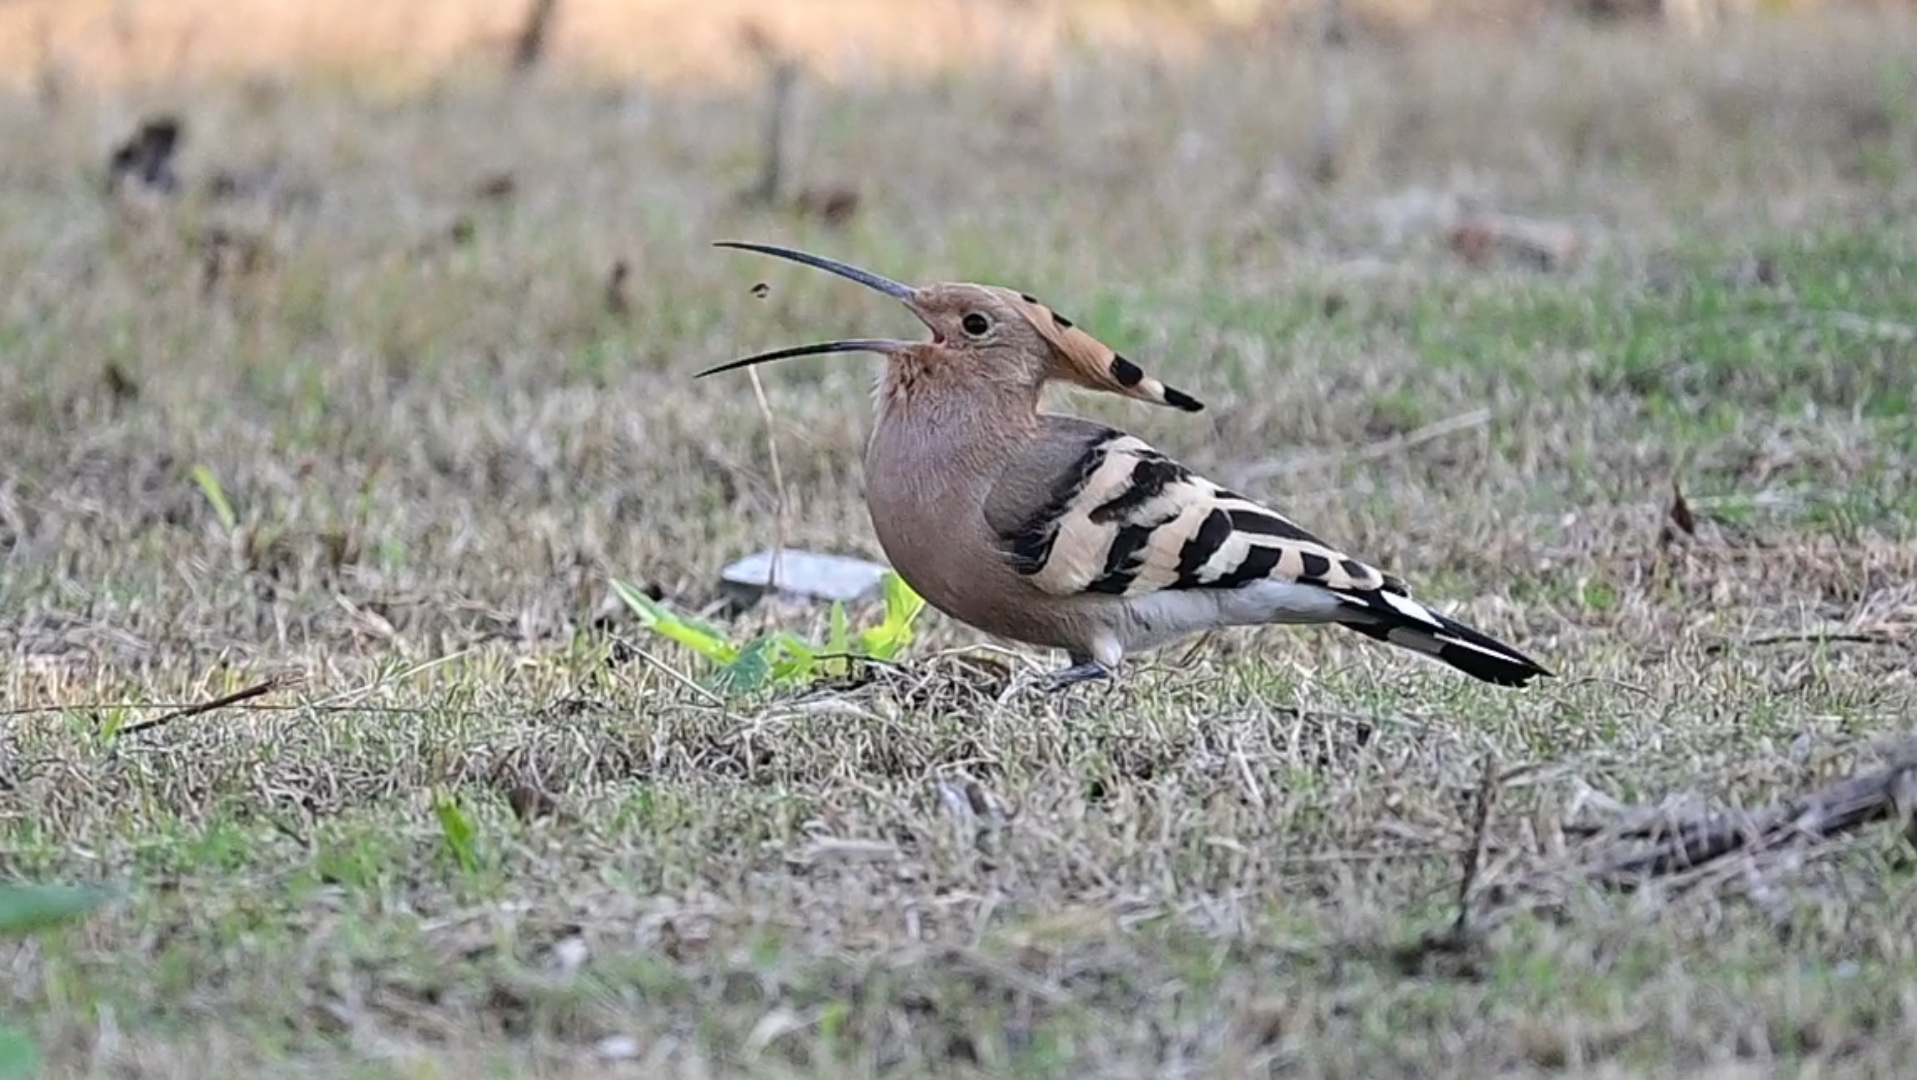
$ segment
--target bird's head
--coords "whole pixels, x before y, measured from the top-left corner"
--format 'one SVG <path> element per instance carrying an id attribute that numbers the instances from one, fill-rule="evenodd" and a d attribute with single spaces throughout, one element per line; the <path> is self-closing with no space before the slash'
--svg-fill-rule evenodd
<path id="1" fill-rule="evenodd" d="M 996 286 L 966 283 L 943 283 L 912 287 L 827 258 L 785 248 L 726 240 L 715 245 L 761 253 L 794 261 L 839 275 L 899 300 L 932 332 L 931 340 L 849 339 L 788 348 L 744 358 L 703 371 L 699 377 L 774 360 L 837 352 L 871 352 L 886 356 L 894 372 L 903 380 L 960 390 L 968 384 L 1008 386 L 1035 394 L 1044 383 L 1058 381 L 1195 413 L 1204 407 L 1198 400 L 1151 377 L 1138 366 L 1029 295 Z"/>

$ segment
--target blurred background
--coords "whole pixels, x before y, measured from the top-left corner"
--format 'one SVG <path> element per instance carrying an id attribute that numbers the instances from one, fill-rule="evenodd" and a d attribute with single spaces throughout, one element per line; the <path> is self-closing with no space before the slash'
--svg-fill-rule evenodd
<path id="1" fill-rule="evenodd" d="M 1191 60 L 1226 41 L 1267 45 L 1320 30 L 1326 18 L 1337 18 L 1356 40 L 1401 42 L 1422 35 L 1480 31 L 1512 43 L 1579 26 L 1645 24 L 1690 34 L 1711 33 L 1754 19 L 1908 10 L 1908 0 L 911 0 L 449 0 L 422 0 L 370 8 L 343 0 L 223 3 L 210 0 L 11 0 L 0 6 L 0 45 L 12 78 L 67 80 L 93 86 L 218 75 L 279 75 L 293 68 L 376 70 L 386 76 L 431 76 L 494 52 L 527 63 L 548 59 L 578 75 L 598 79 L 635 77 L 690 88 L 737 86 L 755 76 L 752 40 L 803 61 L 811 72 L 852 83 L 1000 66 L 1036 71 L 1077 49 L 1117 48 Z"/>

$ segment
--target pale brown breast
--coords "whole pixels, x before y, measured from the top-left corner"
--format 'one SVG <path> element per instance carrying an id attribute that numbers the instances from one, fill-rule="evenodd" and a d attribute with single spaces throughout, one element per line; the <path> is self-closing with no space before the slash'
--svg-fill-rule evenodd
<path id="1" fill-rule="evenodd" d="M 865 463 L 866 497 L 874 531 L 888 560 L 906 582 L 934 608 L 983 632 L 1039 645 L 1078 649 L 1089 632 L 1071 605 L 1049 604 L 1013 567 L 986 517 L 985 502 L 1000 472 L 1024 443 L 1016 432 L 993 439 L 969 438 L 954 425 L 907 425 L 881 418 L 866 451 Z"/>

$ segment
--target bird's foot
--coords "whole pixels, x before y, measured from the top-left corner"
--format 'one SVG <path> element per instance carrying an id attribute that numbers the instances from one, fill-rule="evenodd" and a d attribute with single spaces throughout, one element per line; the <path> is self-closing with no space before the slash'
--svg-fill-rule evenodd
<path id="1" fill-rule="evenodd" d="M 1039 688 L 1048 693 L 1056 693 L 1076 684 L 1098 679 L 1110 679 L 1114 673 L 1106 665 L 1092 658 L 1074 656 L 1070 665 L 1047 674 L 1040 679 Z"/>

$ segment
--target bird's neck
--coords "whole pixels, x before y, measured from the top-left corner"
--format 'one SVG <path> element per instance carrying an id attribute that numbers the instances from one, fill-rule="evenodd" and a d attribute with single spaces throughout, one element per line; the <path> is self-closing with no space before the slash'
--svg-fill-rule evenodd
<path id="1" fill-rule="evenodd" d="M 988 613 L 975 605 L 991 602 L 995 562 L 964 557 L 969 552 L 989 552 L 995 543 L 982 508 L 1009 463 L 1037 437 L 1039 419 L 1033 399 L 974 386 L 960 392 L 942 391 L 920 379 L 898 378 L 889 370 L 879 386 L 876 421 L 864 460 L 867 503 L 874 532 L 890 563 L 916 591 L 941 611 L 984 619 Z"/>
<path id="2" fill-rule="evenodd" d="M 1039 430 L 1038 389 L 1009 382 L 973 382 L 960 386 L 898 364 L 888 364 L 877 389 L 877 420 L 868 453 L 868 469 L 908 469 L 924 477 L 942 475 L 954 480 L 971 477 L 988 483 Z"/>

